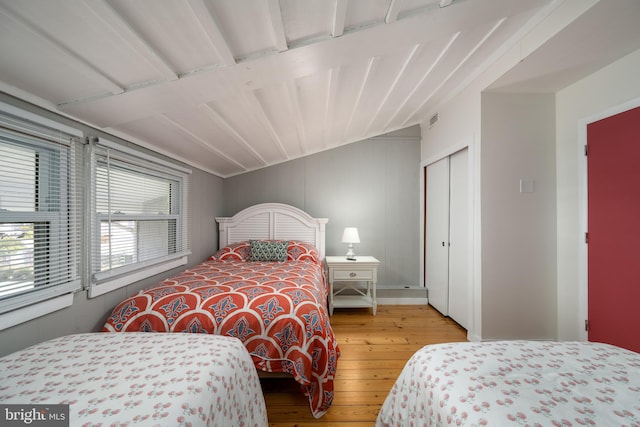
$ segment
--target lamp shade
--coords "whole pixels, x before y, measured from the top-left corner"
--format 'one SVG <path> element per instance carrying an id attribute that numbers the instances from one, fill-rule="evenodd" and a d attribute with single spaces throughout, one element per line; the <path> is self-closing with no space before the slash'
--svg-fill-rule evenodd
<path id="1" fill-rule="evenodd" d="M 342 238 L 342 242 L 345 243 L 360 243 L 360 241 L 358 231 L 356 227 L 346 227 L 344 230 Z"/>

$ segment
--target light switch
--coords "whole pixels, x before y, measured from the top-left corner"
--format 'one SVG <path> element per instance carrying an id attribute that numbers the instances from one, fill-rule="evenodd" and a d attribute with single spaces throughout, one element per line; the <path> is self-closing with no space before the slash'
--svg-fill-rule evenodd
<path id="1" fill-rule="evenodd" d="M 520 179 L 520 192 L 523 193 L 530 193 L 534 192 L 534 180 L 530 179 Z"/>

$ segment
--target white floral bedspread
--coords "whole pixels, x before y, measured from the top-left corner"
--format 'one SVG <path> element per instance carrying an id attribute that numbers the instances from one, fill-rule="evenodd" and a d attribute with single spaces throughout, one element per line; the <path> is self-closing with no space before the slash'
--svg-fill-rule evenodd
<path id="1" fill-rule="evenodd" d="M 426 346 L 417 352 L 407 363 L 385 401 L 377 419 L 376 426 L 601 426 L 640 426 L 640 354 L 606 344 L 578 342 L 501 341 L 480 343 L 452 343 Z"/>
<path id="2" fill-rule="evenodd" d="M 65 336 L 48 341 L 0 358 L 0 401 L 4 404 L 70 404 L 70 426 L 120 425 L 143 426 L 159 425 L 166 426 L 268 426 L 264 399 L 253 362 L 243 344 L 235 338 L 200 334 L 124 333 L 91 333 Z"/>

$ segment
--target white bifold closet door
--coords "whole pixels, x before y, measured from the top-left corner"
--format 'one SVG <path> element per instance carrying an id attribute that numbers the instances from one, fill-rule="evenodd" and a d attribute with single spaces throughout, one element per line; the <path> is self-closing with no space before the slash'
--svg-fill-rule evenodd
<path id="1" fill-rule="evenodd" d="M 427 166 L 426 177 L 426 223 L 425 246 L 425 283 L 428 290 L 429 303 L 444 315 L 448 315 L 449 299 L 448 291 L 449 271 L 448 265 L 449 219 L 449 157 Z"/>
<path id="2" fill-rule="evenodd" d="M 426 225 L 425 248 L 425 279 L 430 304 L 444 315 L 451 317 L 463 327 L 467 327 L 468 309 L 468 262 L 469 250 L 468 227 L 469 219 L 468 198 L 468 150 L 464 149 L 426 167 Z"/>

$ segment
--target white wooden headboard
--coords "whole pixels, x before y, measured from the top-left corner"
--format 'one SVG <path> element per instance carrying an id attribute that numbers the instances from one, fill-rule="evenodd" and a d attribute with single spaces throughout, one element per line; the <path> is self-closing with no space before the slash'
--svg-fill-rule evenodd
<path id="1" fill-rule="evenodd" d="M 271 240 L 298 240 L 314 244 L 318 250 L 323 260 L 325 256 L 325 226 L 328 221 L 328 218 L 314 218 L 305 212 L 293 206 L 277 203 L 264 203 L 249 207 L 237 213 L 232 217 L 215 217 L 219 225 L 219 232 L 220 248 L 233 243 L 252 239 Z"/>

